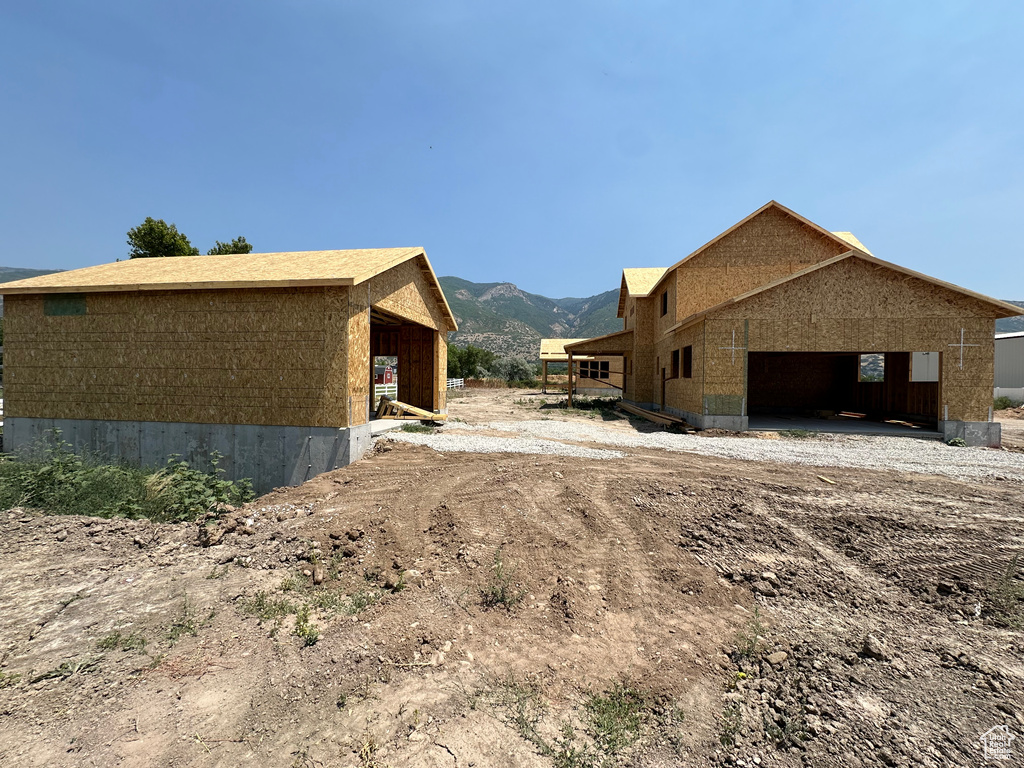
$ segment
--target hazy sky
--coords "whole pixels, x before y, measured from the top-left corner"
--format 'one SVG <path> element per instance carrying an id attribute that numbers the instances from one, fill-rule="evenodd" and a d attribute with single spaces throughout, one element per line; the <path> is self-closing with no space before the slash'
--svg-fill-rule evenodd
<path id="1" fill-rule="evenodd" d="M 125 232 L 149 215 L 175 223 L 202 251 L 242 233 L 260 251 L 424 245 L 437 271 L 481 282 L 510 281 L 547 296 L 584 296 L 616 287 L 625 266 L 668 266 L 773 197 L 826 228 L 852 230 L 877 256 L 1001 298 L 1024 299 L 1024 248 L 1019 237 L 1024 207 L 1024 45 L 1020 44 L 1024 7 L 1018 2 L 642 2 L 448 2 L 444 0 L 177 2 L 4 2 L 0 25 L 0 265 L 70 269 L 126 257 Z"/>

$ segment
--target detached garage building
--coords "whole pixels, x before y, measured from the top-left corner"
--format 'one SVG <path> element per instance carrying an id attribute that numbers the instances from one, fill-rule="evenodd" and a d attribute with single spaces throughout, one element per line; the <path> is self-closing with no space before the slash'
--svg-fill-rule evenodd
<path id="1" fill-rule="evenodd" d="M 175 453 L 201 468 L 217 450 L 229 478 L 251 477 L 258 492 L 297 483 L 360 458 L 369 444 L 374 356 L 396 356 L 401 374 L 397 399 L 433 412 L 445 411 L 447 334 L 457 326 L 423 248 L 401 248 L 137 259 L 0 284 L 5 313 L 4 450 L 22 452 L 56 427 L 75 448 L 143 465 L 159 465 Z"/>
<path id="2" fill-rule="evenodd" d="M 1015 400 L 1024 400 L 1024 331 L 995 334 L 995 397 L 1005 396 Z"/>
<path id="3" fill-rule="evenodd" d="M 824 418 L 847 412 L 878 420 L 897 419 L 923 424 L 941 432 L 946 439 L 963 438 L 970 444 L 999 445 L 999 424 L 991 422 L 994 320 L 1022 313 L 1020 308 L 877 259 L 849 232 L 830 232 L 772 201 L 671 267 L 623 270 L 618 315 L 624 319 L 624 331 L 565 346 L 570 355 L 623 355 L 626 373 L 624 399 L 644 408 L 667 411 L 700 428 L 748 429 L 758 417 L 795 415 Z"/>

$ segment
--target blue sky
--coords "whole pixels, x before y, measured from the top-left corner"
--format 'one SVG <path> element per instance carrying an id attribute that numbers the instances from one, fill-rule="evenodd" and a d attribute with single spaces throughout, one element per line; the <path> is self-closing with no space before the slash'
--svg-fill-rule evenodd
<path id="1" fill-rule="evenodd" d="M 0 265 L 69 269 L 126 257 L 125 232 L 149 215 L 175 223 L 201 249 L 242 234 L 260 251 L 425 245 L 437 271 L 480 282 L 509 281 L 547 296 L 584 296 L 617 287 L 624 266 L 668 266 L 773 197 L 830 230 L 853 230 L 877 256 L 1001 298 L 1024 300 L 1024 261 L 1018 233 L 1024 202 L 1024 48 L 1019 42 L 1024 10 L 1020 3 L 877 2 L 495 2 L 306 0 L 295 2 L 53 2 L 5 3 L 0 18 Z"/>

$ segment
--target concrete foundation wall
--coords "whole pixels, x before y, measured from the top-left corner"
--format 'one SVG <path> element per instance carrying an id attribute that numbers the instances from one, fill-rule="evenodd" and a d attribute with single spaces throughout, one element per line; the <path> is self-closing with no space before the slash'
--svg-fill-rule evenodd
<path id="1" fill-rule="evenodd" d="M 963 439 L 967 446 L 1001 448 L 1001 424 L 997 422 L 978 422 L 956 421 L 939 421 L 939 430 L 943 435 L 943 440 L 947 442 L 953 439 Z"/>
<path id="2" fill-rule="evenodd" d="M 661 411 L 685 420 L 690 425 L 698 429 L 710 429 L 714 428 L 735 431 L 744 431 L 748 429 L 748 417 L 744 415 L 716 414 L 700 414 L 668 406 L 661 410 L 658 404 L 646 402 L 623 401 L 641 408 L 657 412 Z"/>
<path id="3" fill-rule="evenodd" d="M 54 429 L 60 430 L 62 440 L 72 445 L 74 450 L 141 466 L 161 466 L 175 454 L 195 468 L 209 469 L 210 454 L 215 451 L 223 455 L 219 465 L 227 479 L 250 478 L 258 495 L 277 487 L 297 485 L 321 473 L 345 466 L 361 458 L 370 445 L 370 424 L 344 428 L 85 420 L 9 417 L 4 420 L 3 449 L 11 453 L 26 453 L 50 438 Z"/>

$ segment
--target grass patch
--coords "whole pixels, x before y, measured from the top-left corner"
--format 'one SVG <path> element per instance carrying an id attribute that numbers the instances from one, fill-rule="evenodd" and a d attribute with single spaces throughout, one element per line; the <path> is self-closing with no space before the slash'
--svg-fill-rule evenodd
<path id="1" fill-rule="evenodd" d="M 605 398 L 581 396 L 575 396 L 573 400 L 573 407 L 569 409 L 567 399 L 540 405 L 540 410 L 560 410 L 565 411 L 567 415 L 582 415 L 592 418 L 602 418 L 606 420 L 610 420 L 623 418 L 615 408 L 620 401 L 620 398 Z"/>
<path id="2" fill-rule="evenodd" d="M 115 631 L 103 637 L 96 643 L 96 647 L 101 650 L 111 650 L 134 651 L 145 652 L 147 641 L 140 633 L 136 632 L 128 634 L 124 634 L 119 631 Z"/>
<path id="3" fill-rule="evenodd" d="M 525 740 L 533 745 L 541 755 L 550 758 L 556 768 L 594 768 L 616 764 L 615 756 L 638 742 L 653 711 L 647 696 L 636 688 L 617 682 L 604 692 L 587 694 L 579 711 L 578 731 L 571 720 L 563 720 L 557 725 L 546 722 L 550 713 L 537 685 L 531 682 L 518 680 L 511 675 L 494 682 L 471 698 L 470 707 L 475 709 L 482 703 L 491 709 L 499 721 L 512 728 Z"/>
<path id="4" fill-rule="evenodd" d="M 759 607 L 755 605 L 753 614 L 746 627 L 737 634 L 737 653 L 742 658 L 750 659 L 754 658 L 761 652 L 762 642 L 767 632 L 767 628 L 762 620 Z"/>
<path id="5" fill-rule="evenodd" d="M 1017 577 L 1020 561 L 1020 554 L 1015 554 L 1006 568 L 994 581 L 988 590 L 989 613 L 992 621 L 997 625 L 1009 628 L 1024 628 L 1024 584 Z"/>
<path id="6" fill-rule="evenodd" d="M 318 627 L 310 621 L 310 606 L 307 604 L 300 607 L 296 615 L 296 622 L 293 630 L 293 634 L 303 640 L 305 646 L 313 646 L 318 640 L 320 635 L 320 631 Z"/>
<path id="7" fill-rule="evenodd" d="M 402 425 L 401 430 L 402 432 L 415 433 L 433 433 L 437 427 L 432 423 L 408 423 Z"/>
<path id="8" fill-rule="evenodd" d="M 482 604 L 486 607 L 502 607 L 507 610 L 511 610 L 520 604 L 527 594 L 527 590 L 515 582 L 515 575 L 516 567 L 507 563 L 504 558 L 500 548 L 496 551 L 490 578 L 481 590 Z"/>
<path id="9" fill-rule="evenodd" d="M 589 716 L 591 732 L 599 748 L 606 754 L 613 755 L 634 744 L 639 739 L 642 726 L 649 711 L 648 704 L 645 697 L 639 690 L 617 682 L 608 692 L 601 694 L 590 694 L 585 703 L 585 709 Z"/>
<path id="10" fill-rule="evenodd" d="M 0 690 L 7 688 L 16 686 L 21 680 L 21 674 L 17 673 L 8 673 L 0 672 Z"/>
<path id="11" fill-rule="evenodd" d="M 95 458 L 74 453 L 70 445 L 62 440 L 60 430 L 54 431 L 27 456 L 0 455 L 0 508 L 7 509 L 17 506 L 38 508 L 50 514 L 85 515 L 103 517 L 144 518 L 159 522 L 194 521 L 216 510 L 221 504 L 240 505 L 255 497 L 249 480 L 230 481 L 220 478 L 224 471 L 218 467 L 220 454 L 211 454 L 211 471 L 194 470 L 188 463 L 173 458 L 161 469 L 144 469 L 122 464 L 109 464 Z"/>
<path id="12" fill-rule="evenodd" d="M 181 609 L 178 615 L 168 628 L 166 636 L 168 641 L 173 645 L 186 635 L 194 637 L 198 635 L 200 629 L 211 621 L 215 615 L 215 610 L 211 610 L 205 619 L 199 619 L 194 603 L 190 599 L 186 593 L 183 597 Z"/>
<path id="13" fill-rule="evenodd" d="M 94 672 L 98 669 L 101 657 L 95 657 L 74 661 L 64 662 L 60 666 L 42 673 L 28 680 L 30 684 L 53 679 L 65 679 L 76 675 Z"/>
<path id="14" fill-rule="evenodd" d="M 736 742 L 736 737 L 739 733 L 742 727 L 743 720 L 741 707 L 738 702 L 734 701 L 727 704 L 723 711 L 721 729 L 719 736 L 719 740 L 722 745 L 728 747 L 734 746 Z"/>

